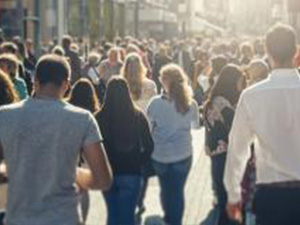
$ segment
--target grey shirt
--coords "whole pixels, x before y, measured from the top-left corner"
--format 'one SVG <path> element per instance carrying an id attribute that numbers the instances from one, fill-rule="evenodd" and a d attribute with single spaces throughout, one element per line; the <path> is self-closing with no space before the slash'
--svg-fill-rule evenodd
<path id="1" fill-rule="evenodd" d="M 85 146 L 101 141 L 101 134 L 93 116 L 87 111 L 78 108 L 62 101 L 35 99 L 31 98 L 16 104 L 5 106 L 0 108 L 0 139 L 4 152 L 4 156 L 7 167 L 9 180 L 7 214 L 7 225 L 51 225 L 55 224 L 66 225 L 74 225 L 78 223 L 78 219 L 76 193 L 74 184 L 79 152 Z"/>
<path id="2" fill-rule="evenodd" d="M 177 112 L 174 101 L 169 101 L 163 96 L 158 96 L 153 98 L 149 105 L 147 112 L 148 118 L 151 124 L 152 129 L 152 133 L 155 145 L 154 151 L 152 155 L 152 159 L 159 162 L 164 163 L 173 163 L 181 161 L 186 159 L 192 155 L 192 141 L 191 128 L 198 128 L 199 122 L 199 115 L 197 102 L 193 101 L 188 112 L 184 114 Z"/>

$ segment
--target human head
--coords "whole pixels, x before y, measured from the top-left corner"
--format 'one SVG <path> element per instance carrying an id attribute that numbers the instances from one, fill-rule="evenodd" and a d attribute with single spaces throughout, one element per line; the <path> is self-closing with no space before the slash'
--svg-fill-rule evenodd
<path id="1" fill-rule="evenodd" d="M 72 43 L 70 47 L 70 49 L 77 53 L 79 53 L 80 49 L 78 45 L 79 44 L 73 43 Z"/>
<path id="2" fill-rule="evenodd" d="M 139 47 L 136 45 L 132 43 L 128 45 L 126 49 L 126 54 L 135 53 L 139 53 L 140 51 Z"/>
<path id="3" fill-rule="evenodd" d="M 165 45 L 160 45 L 159 50 L 159 54 L 162 56 L 167 56 L 168 53 L 167 48 Z"/>
<path id="4" fill-rule="evenodd" d="M 142 83 L 146 76 L 146 68 L 145 68 L 141 58 L 137 53 L 132 53 L 128 55 L 127 56 L 125 60 L 124 65 L 121 71 L 121 74 L 125 79 L 128 83 L 133 99 L 136 100 L 140 99 L 142 92 Z"/>
<path id="5" fill-rule="evenodd" d="M 60 97 L 64 96 L 65 93 L 68 88 L 69 84 L 70 77 L 71 71 L 70 66 L 66 58 L 56 55 L 52 54 L 48 54 L 41 57 L 37 64 L 35 74 L 35 87 L 37 94 L 40 90 L 41 92 L 45 89 L 48 89 L 52 91 Z"/>
<path id="6" fill-rule="evenodd" d="M 12 81 L 13 80 L 18 76 L 18 70 L 19 62 L 16 56 L 12 54 L 2 54 L 4 55 L 0 55 L 0 69 L 1 69 L 6 73 L 8 74 Z"/>
<path id="7" fill-rule="evenodd" d="M 82 78 L 76 82 L 72 88 L 69 99 L 69 102 L 74 105 L 82 108 L 88 110 L 93 113 L 99 110 L 99 103 L 94 86 L 92 84 L 88 79 Z"/>
<path id="8" fill-rule="evenodd" d="M 234 106 L 236 105 L 240 96 L 241 92 L 244 87 L 245 81 L 242 71 L 235 65 L 231 64 L 229 64 L 223 68 L 218 79 L 213 88 L 210 95 L 210 100 L 211 100 L 218 96 L 223 97 L 226 99 Z"/>
<path id="9" fill-rule="evenodd" d="M 3 42 L 0 47 L 0 53 L 8 53 L 16 55 L 18 54 L 18 48 L 16 44 L 12 42 Z"/>
<path id="10" fill-rule="evenodd" d="M 0 106 L 13 103 L 19 100 L 18 96 L 12 82 L 8 76 L 4 71 L 0 70 Z"/>
<path id="11" fill-rule="evenodd" d="M 223 68 L 228 64 L 228 60 L 225 56 L 221 55 L 218 55 L 211 59 L 212 72 L 212 76 L 218 76 Z"/>
<path id="12" fill-rule="evenodd" d="M 188 78 L 187 76 L 181 67 L 175 64 L 170 64 L 163 67 L 160 72 L 161 76 L 160 75 L 160 80 L 166 92 L 168 97 L 170 100 L 175 102 L 175 104 L 177 112 L 184 114 L 188 112 L 192 99 L 192 92 L 188 85 Z"/>
<path id="13" fill-rule="evenodd" d="M 247 72 L 249 76 L 249 84 L 251 85 L 267 78 L 269 72 L 269 68 L 266 62 L 262 60 L 257 59 L 252 61 L 251 62 L 247 70 Z"/>
<path id="14" fill-rule="evenodd" d="M 99 54 L 95 52 L 91 52 L 88 57 L 88 61 L 89 65 L 93 66 L 97 66 L 101 59 L 101 58 L 100 54 Z"/>
<path id="15" fill-rule="evenodd" d="M 251 58 L 253 57 L 254 53 L 254 52 L 253 48 L 251 44 L 247 42 L 243 43 L 242 42 L 240 49 L 241 54 L 246 57 Z"/>
<path id="16" fill-rule="evenodd" d="M 62 39 L 62 45 L 64 49 L 70 49 L 72 42 L 72 37 L 69 35 L 64 35 Z"/>
<path id="17" fill-rule="evenodd" d="M 119 61 L 119 49 L 117 48 L 111 48 L 108 52 L 108 58 L 111 63 L 117 63 L 115 62 Z"/>
<path id="18" fill-rule="evenodd" d="M 32 50 L 33 44 L 33 43 L 32 39 L 27 39 L 26 42 L 26 46 L 28 50 Z"/>
<path id="19" fill-rule="evenodd" d="M 61 46 L 57 45 L 52 49 L 51 53 L 57 55 L 61 56 L 65 56 L 65 51 Z"/>
<path id="20" fill-rule="evenodd" d="M 269 58 L 271 62 L 274 67 L 284 67 L 287 65 L 292 65 L 293 60 L 297 51 L 297 39 L 295 31 L 293 28 L 287 25 L 279 24 L 280 25 L 276 25 L 269 30 L 267 34 L 266 41 L 266 48 Z"/>
<path id="21" fill-rule="evenodd" d="M 110 79 L 108 83 L 104 101 L 102 110 L 106 112 L 112 116 L 112 117 L 117 116 L 124 116 L 128 111 L 132 111 L 134 108 L 134 104 L 132 100 L 128 85 L 125 79 L 121 77 L 114 77 Z"/>

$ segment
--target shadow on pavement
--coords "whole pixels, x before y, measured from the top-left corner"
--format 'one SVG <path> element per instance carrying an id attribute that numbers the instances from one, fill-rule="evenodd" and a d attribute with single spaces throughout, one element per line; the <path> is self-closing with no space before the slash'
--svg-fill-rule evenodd
<path id="1" fill-rule="evenodd" d="M 145 219 L 144 225 L 164 225 L 164 222 L 162 217 L 157 215 L 152 215 L 154 216 L 150 216 Z"/>
<path id="2" fill-rule="evenodd" d="M 215 208 L 211 210 L 205 219 L 201 222 L 200 221 L 200 225 L 217 225 L 218 211 L 219 210 Z"/>

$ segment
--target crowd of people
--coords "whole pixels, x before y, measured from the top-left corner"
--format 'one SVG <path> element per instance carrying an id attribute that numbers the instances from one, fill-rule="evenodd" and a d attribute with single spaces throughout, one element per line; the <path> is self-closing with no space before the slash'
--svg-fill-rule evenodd
<path id="1" fill-rule="evenodd" d="M 14 225 L 19 224 L 86 224 L 90 203 L 88 190 L 93 189 L 102 191 L 107 210 L 107 225 L 133 225 L 138 223 L 140 218 L 147 208 L 144 202 L 149 178 L 156 176 L 159 180 L 161 205 L 164 213 L 163 223 L 170 225 L 182 225 L 185 208 L 185 188 L 192 165 L 193 158 L 192 129 L 205 128 L 205 150 L 211 161 L 212 188 L 215 199 L 213 203 L 218 215 L 216 225 L 299 225 L 300 178 L 299 169 L 298 139 L 300 106 L 297 101 L 300 93 L 300 78 L 296 69 L 300 63 L 295 32 L 288 25 L 277 25 L 268 31 L 266 37 L 247 38 L 201 37 L 160 41 L 150 39 L 140 40 L 132 37 L 116 38 L 114 42 L 89 43 L 89 47 L 68 35 L 64 35 L 60 45 L 53 43 L 43 46 L 43 55 L 39 57 L 35 54 L 30 40 L 24 41 L 18 37 L 7 39 L 0 37 L 0 132 L 0 198 L 7 189 L 7 201 L 0 201 L 0 224 Z"/>

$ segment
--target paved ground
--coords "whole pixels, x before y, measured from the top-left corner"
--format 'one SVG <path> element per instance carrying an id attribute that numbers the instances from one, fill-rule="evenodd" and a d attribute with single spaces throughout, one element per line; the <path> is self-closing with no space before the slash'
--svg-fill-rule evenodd
<path id="1" fill-rule="evenodd" d="M 194 140 L 193 143 L 195 152 L 194 155 L 194 163 L 186 188 L 186 207 L 184 219 L 184 225 L 211 225 L 214 218 L 214 213 L 211 212 L 213 199 L 211 190 L 210 163 L 209 159 L 204 152 L 204 132 L 203 129 L 192 132 Z M 159 199 L 159 188 L 157 179 L 153 178 L 150 183 L 146 199 L 146 206 L 147 210 L 143 219 L 145 225 L 156 225 L 160 224 L 159 219 L 162 215 Z M 105 225 L 106 215 L 106 209 L 100 192 L 90 192 L 91 200 L 91 209 L 88 218 L 87 225 Z"/>

